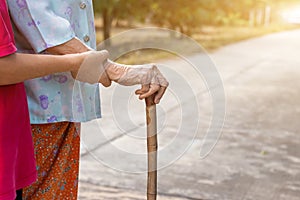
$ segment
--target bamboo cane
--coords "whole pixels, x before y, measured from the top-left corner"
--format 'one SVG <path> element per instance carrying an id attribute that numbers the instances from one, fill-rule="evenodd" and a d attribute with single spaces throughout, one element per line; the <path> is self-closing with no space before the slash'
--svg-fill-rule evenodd
<path id="1" fill-rule="evenodd" d="M 146 108 L 147 130 L 147 140 L 148 162 L 148 169 L 147 190 L 147 200 L 156 200 L 157 194 L 157 149 L 158 145 L 157 144 L 157 125 L 156 110 L 156 106 L 154 102 L 154 97 L 153 95 L 145 99 L 146 103 Z"/>

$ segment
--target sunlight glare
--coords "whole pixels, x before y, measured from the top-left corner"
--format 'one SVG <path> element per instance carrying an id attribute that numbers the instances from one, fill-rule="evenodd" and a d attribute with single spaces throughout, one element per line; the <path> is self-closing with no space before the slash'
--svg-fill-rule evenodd
<path id="1" fill-rule="evenodd" d="M 300 5 L 299 7 L 295 7 L 287 10 L 285 10 L 282 12 L 282 16 L 285 21 L 289 23 L 296 24 L 300 24 Z"/>

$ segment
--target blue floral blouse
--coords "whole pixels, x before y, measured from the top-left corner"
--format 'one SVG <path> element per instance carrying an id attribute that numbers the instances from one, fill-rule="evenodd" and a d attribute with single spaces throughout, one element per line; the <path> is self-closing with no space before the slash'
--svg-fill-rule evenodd
<path id="1" fill-rule="evenodd" d="M 44 0 L 40 1 L 32 0 L 9 0 L 8 3 L 10 12 L 17 30 L 24 36 L 36 53 L 39 53 L 50 47 L 64 43 L 75 37 L 79 38 L 82 42 L 94 49 L 96 48 L 96 43 L 94 23 L 94 17 L 92 7 L 92 0 Z M 54 74 L 40 78 L 30 80 L 25 82 L 30 113 L 31 124 L 39 124 L 65 121 L 78 122 L 82 122 L 101 117 L 100 107 L 99 84 L 92 85 L 75 81 L 69 72 Z M 21 45 L 17 38 L 17 44 L 20 51 L 27 52 L 28 49 Z"/>

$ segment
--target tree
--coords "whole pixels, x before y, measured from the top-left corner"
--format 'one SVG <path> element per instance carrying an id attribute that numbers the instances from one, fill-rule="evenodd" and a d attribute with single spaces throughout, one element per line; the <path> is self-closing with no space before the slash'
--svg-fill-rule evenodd
<path id="1" fill-rule="evenodd" d="M 96 14 L 100 14 L 102 15 L 103 25 L 103 36 L 105 40 L 109 38 L 110 38 L 112 23 L 114 19 L 127 19 L 133 18 L 137 20 L 144 20 L 146 16 L 145 13 L 149 13 L 151 1 L 145 0 L 95 0 L 93 1 L 94 5 L 94 10 Z"/>
<path id="2" fill-rule="evenodd" d="M 152 7 L 152 22 L 160 26 L 164 26 L 174 30 L 178 29 L 182 32 L 189 35 L 192 33 L 192 30 L 200 25 L 203 18 L 199 15 L 205 12 L 200 5 L 201 1 L 197 0 L 190 1 L 182 0 L 174 0 L 171 2 L 163 0 L 156 0 Z"/>
<path id="3" fill-rule="evenodd" d="M 100 14 L 102 15 L 103 25 L 103 34 L 104 40 L 108 39 L 110 36 L 112 24 L 113 19 L 116 14 L 116 10 L 115 8 L 117 4 L 118 4 L 120 0 L 95 0 L 93 1 L 94 5 L 94 10 L 96 14 Z"/>

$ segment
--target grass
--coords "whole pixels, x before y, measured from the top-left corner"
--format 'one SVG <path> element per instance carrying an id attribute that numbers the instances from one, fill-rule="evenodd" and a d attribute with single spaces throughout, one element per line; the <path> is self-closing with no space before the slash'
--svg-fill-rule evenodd
<path id="1" fill-rule="evenodd" d="M 284 24 L 280 25 L 277 24 L 266 27 L 219 27 L 207 26 L 203 27 L 197 31 L 191 37 L 195 40 L 208 52 L 212 52 L 223 46 L 233 43 L 252 38 L 262 36 L 268 34 L 282 31 L 295 29 L 300 27 L 299 25 Z M 131 52 L 118 58 L 117 61 L 122 63 L 131 64 L 144 63 L 155 62 L 160 59 L 165 59 L 175 55 L 159 50 L 141 50 L 137 51 Z M 97 40 L 98 42 L 102 41 L 102 32 L 96 19 L 97 35 Z M 112 32 L 112 36 L 130 29 L 126 28 L 113 28 Z M 193 49 L 183 45 L 179 47 L 186 50 L 185 54 L 186 53 L 193 53 Z M 134 42 L 137 35 L 132 35 L 132 37 L 129 37 L 127 41 L 127 45 L 130 45 L 130 43 Z M 149 35 L 145 35 L 144 40 L 151 41 L 151 39 L 155 40 L 157 36 Z M 170 35 L 161 36 L 166 40 L 170 39 Z M 137 32 L 136 34 L 141 34 Z M 177 39 L 180 40 L 180 38 Z"/>
<path id="2" fill-rule="evenodd" d="M 226 45 L 244 40 L 261 36 L 268 34 L 282 31 L 286 30 L 290 30 L 298 28 L 300 28 L 300 26 L 288 24 L 282 25 L 275 24 L 267 27 L 207 27 L 203 28 L 202 33 L 198 33 L 193 35 L 192 37 L 201 44 L 204 48 L 210 52 L 219 48 Z"/>

